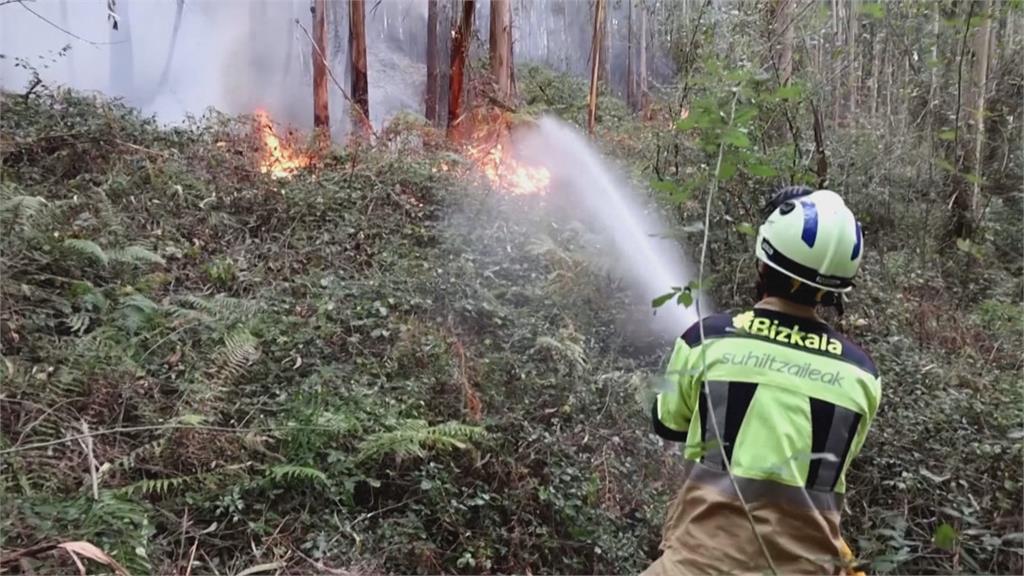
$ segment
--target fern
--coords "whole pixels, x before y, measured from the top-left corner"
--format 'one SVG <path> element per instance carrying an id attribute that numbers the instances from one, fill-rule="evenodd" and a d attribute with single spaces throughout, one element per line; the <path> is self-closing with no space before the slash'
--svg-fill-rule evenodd
<path id="1" fill-rule="evenodd" d="M 121 321 L 126 330 L 130 332 L 135 332 L 142 327 L 148 324 L 160 311 L 160 306 L 151 300 L 140 294 L 131 294 L 121 300 Z"/>
<path id="2" fill-rule="evenodd" d="M 223 382 L 241 377 L 249 367 L 260 357 L 261 353 L 258 340 L 243 328 L 238 328 L 225 336 L 223 346 L 215 353 L 213 362 L 212 375 L 215 380 Z"/>
<path id="3" fill-rule="evenodd" d="M 447 451 L 455 449 L 467 449 L 471 442 L 483 440 L 488 434 L 480 427 L 467 425 L 456 422 L 448 422 L 430 427 L 425 421 L 413 419 L 403 421 L 396 430 L 371 435 L 360 444 L 356 461 L 361 462 L 372 459 L 380 459 L 390 455 L 399 458 L 410 456 L 421 457 L 426 455 L 427 450 Z"/>
<path id="4" fill-rule="evenodd" d="M 45 199 L 35 196 L 18 195 L 4 200 L 0 204 L 0 225 L 6 230 L 14 229 L 23 232 L 31 229 L 34 222 L 49 205 Z"/>
<path id="5" fill-rule="evenodd" d="M 230 324 L 244 321 L 250 319 L 260 311 L 260 306 L 256 301 L 235 298 L 222 295 L 218 295 L 213 298 L 202 298 L 191 295 L 187 295 L 177 300 L 188 308 L 178 307 L 175 311 L 175 315 L 181 317 L 192 317 L 202 319 L 215 319 Z"/>
<path id="6" fill-rule="evenodd" d="M 170 478 L 146 479 L 123 487 L 119 491 L 128 496 L 139 495 L 155 495 L 162 496 L 173 490 L 178 489 L 190 481 L 196 479 L 199 475 Z"/>
<path id="7" fill-rule="evenodd" d="M 309 467 L 292 465 L 278 465 L 270 469 L 268 477 L 274 481 L 291 480 L 301 480 L 314 483 L 328 483 L 328 478 L 324 473 L 317 469 Z"/>
<path id="8" fill-rule="evenodd" d="M 68 239 L 63 242 L 62 246 L 67 250 L 72 253 L 100 263 L 100 264 L 107 265 L 109 261 L 109 256 L 100 246 L 91 240 L 83 239 Z"/>
<path id="9" fill-rule="evenodd" d="M 110 250 L 108 252 L 108 257 L 110 261 L 119 262 L 136 265 L 156 264 L 161 265 L 165 265 L 165 260 L 154 252 L 140 246 L 133 245 L 122 248 Z"/>

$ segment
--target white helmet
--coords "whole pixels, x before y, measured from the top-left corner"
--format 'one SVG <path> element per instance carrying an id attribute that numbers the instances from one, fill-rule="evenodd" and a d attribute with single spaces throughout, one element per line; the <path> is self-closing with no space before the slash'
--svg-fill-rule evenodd
<path id="1" fill-rule="evenodd" d="M 829 190 L 812 191 L 795 187 L 781 191 L 783 201 L 775 208 L 760 227 L 756 243 L 756 255 L 759 260 L 787 275 L 821 289 L 837 292 L 847 292 L 854 286 L 852 281 L 858 270 L 863 252 L 863 238 L 861 226 L 839 195 Z"/>

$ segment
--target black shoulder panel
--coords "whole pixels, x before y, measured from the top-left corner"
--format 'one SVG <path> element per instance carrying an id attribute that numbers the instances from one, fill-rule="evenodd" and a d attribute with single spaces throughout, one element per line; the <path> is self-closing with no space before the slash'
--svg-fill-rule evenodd
<path id="1" fill-rule="evenodd" d="M 849 362 L 859 367 L 873 376 L 877 378 L 879 374 L 876 366 L 870 355 L 860 346 L 844 335 L 834 330 L 829 329 L 829 337 L 838 340 L 842 343 L 843 347 L 842 357 Z"/>
<path id="2" fill-rule="evenodd" d="M 681 337 L 690 348 L 695 348 L 701 344 L 701 338 L 700 325 L 703 324 L 703 335 L 705 339 L 723 336 L 732 331 L 732 316 L 727 314 L 714 314 L 704 318 L 700 322 L 696 322 L 689 328 L 685 331 Z"/>

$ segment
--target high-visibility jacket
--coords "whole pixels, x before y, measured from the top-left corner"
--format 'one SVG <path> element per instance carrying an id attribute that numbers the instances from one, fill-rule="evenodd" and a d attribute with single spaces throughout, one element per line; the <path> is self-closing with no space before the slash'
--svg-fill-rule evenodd
<path id="1" fill-rule="evenodd" d="M 778 573 L 836 574 L 844 569 L 840 519 L 846 485 L 845 472 L 860 450 L 879 405 L 881 391 L 878 373 L 868 353 L 824 323 L 757 307 L 738 315 L 717 314 L 703 319 L 703 341 L 699 323 L 688 329 L 677 341 L 667 369 L 666 387 L 657 396 L 652 415 L 656 432 L 666 439 L 682 442 L 685 462 L 682 486 L 668 512 L 663 531 L 662 555 L 644 574 L 648 575 L 768 573 L 769 565 L 722 461 L 727 458 L 735 481 Z"/>

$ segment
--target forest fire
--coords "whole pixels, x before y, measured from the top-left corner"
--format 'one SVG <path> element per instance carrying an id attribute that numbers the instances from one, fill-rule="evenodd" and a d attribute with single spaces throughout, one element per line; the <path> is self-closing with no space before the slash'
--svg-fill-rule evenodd
<path id="1" fill-rule="evenodd" d="M 543 167 L 531 166 L 517 160 L 510 151 L 507 145 L 503 144 L 500 137 L 488 138 L 485 131 L 478 132 L 475 143 L 466 148 L 465 155 L 488 180 L 495 189 L 514 195 L 542 195 L 547 191 L 551 178 L 549 171 Z"/>
<path id="2" fill-rule="evenodd" d="M 308 155 L 291 149 L 277 134 L 269 115 L 264 110 L 257 110 L 254 115 L 262 149 L 259 168 L 261 172 L 270 174 L 274 178 L 287 178 L 292 176 L 299 170 L 310 165 L 312 158 Z"/>

